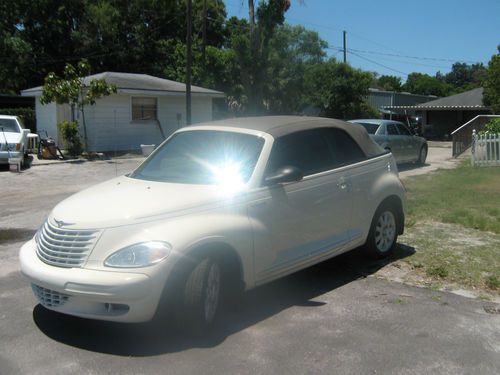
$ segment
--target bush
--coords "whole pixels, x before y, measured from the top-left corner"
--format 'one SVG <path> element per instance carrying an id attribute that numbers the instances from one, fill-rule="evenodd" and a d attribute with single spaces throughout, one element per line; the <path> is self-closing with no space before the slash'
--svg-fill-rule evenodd
<path id="1" fill-rule="evenodd" d="M 80 155 L 83 150 L 82 144 L 80 136 L 78 127 L 78 123 L 74 121 L 64 121 L 60 123 L 59 122 L 58 126 L 61 132 L 62 138 L 66 141 L 68 145 L 67 150 L 71 156 L 76 156 Z"/>
<path id="2" fill-rule="evenodd" d="M 500 134 L 500 118 L 494 118 L 485 125 L 484 130 L 483 132 L 486 133 L 486 132 L 496 134 Z"/>
<path id="3" fill-rule="evenodd" d="M 25 108 L 4 108 L 0 109 L 0 114 L 14 116 L 18 116 L 22 121 L 26 129 L 30 129 L 31 133 L 36 133 L 36 114 L 34 109 L 27 107 Z"/>

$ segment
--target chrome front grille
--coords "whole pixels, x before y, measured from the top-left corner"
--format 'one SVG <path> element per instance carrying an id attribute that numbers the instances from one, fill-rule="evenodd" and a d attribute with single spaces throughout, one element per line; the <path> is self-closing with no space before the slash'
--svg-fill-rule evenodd
<path id="1" fill-rule="evenodd" d="M 37 235 L 37 253 L 39 258 L 46 263 L 57 266 L 64 267 L 81 267 L 86 260 L 98 237 L 101 232 L 94 230 L 71 230 L 58 228 L 52 225 L 47 221 Z"/>
<path id="2" fill-rule="evenodd" d="M 50 307 L 55 307 L 60 306 L 67 302 L 69 298 L 69 295 L 61 293 L 33 284 L 32 285 L 32 289 L 36 297 L 43 306 Z"/>

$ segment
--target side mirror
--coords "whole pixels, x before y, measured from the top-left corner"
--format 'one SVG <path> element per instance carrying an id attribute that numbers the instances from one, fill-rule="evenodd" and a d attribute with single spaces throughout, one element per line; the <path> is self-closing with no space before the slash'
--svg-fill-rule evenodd
<path id="1" fill-rule="evenodd" d="M 265 184 L 269 186 L 269 185 L 273 185 L 281 183 L 291 182 L 298 181 L 302 180 L 303 176 L 303 172 L 299 168 L 292 166 L 286 166 L 277 170 L 275 174 L 265 178 Z"/>

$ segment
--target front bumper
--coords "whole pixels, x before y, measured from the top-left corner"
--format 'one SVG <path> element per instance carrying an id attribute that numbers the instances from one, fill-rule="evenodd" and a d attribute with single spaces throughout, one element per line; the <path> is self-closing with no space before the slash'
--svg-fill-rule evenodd
<path id="1" fill-rule="evenodd" d="M 0 151 L 0 164 L 7 164 L 9 163 L 9 159 L 22 159 L 23 155 L 23 153 L 19 151 L 9 151 L 11 152 L 5 151 Z"/>
<path id="2" fill-rule="evenodd" d="M 149 275 L 139 273 L 93 270 L 82 268 L 64 268 L 49 265 L 40 260 L 36 254 L 36 243 L 32 240 L 23 245 L 20 251 L 21 273 L 32 282 L 32 287 L 39 302 L 49 309 L 63 313 L 87 318 L 125 322 L 141 322 L 150 320 L 155 314 L 162 291 L 162 283 L 155 283 Z"/>

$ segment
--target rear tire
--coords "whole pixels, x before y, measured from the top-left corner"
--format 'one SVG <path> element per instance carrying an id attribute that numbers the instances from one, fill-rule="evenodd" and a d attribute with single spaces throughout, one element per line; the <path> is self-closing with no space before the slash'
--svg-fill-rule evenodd
<path id="1" fill-rule="evenodd" d="M 397 221 L 398 223 L 398 210 L 395 209 L 393 205 L 385 203 L 378 208 L 372 220 L 370 230 L 365 247 L 369 255 L 376 258 L 384 258 L 389 256 L 393 253 L 396 246 L 398 234 Z"/>

